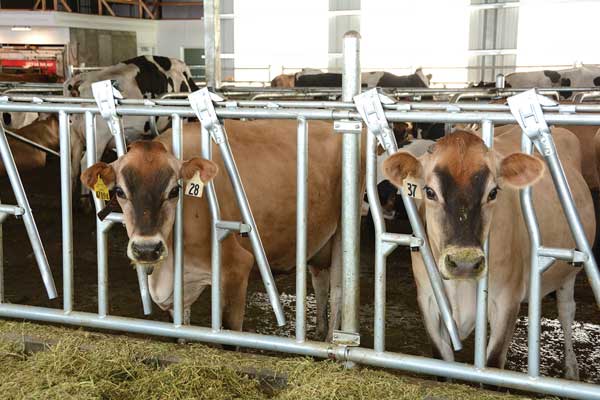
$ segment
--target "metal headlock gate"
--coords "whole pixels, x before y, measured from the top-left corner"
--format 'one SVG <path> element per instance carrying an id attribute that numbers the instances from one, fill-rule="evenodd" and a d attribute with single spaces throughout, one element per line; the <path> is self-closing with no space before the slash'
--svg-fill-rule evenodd
<path id="1" fill-rule="evenodd" d="M 96 99 L 71 99 L 52 97 L 10 99 L 0 103 L 0 111 L 58 112 L 60 133 L 63 258 L 63 310 L 7 303 L 0 297 L 0 316 L 138 333 L 290 353 L 414 372 L 573 398 L 600 399 L 600 386 L 539 376 L 540 276 L 554 259 L 583 262 L 597 302 L 600 298 L 600 278 L 597 266 L 585 236 L 549 132 L 547 124 L 600 125 L 600 105 L 556 105 L 541 101 L 533 91 L 511 98 L 509 105 L 462 103 L 393 103 L 372 90 L 356 97 L 360 90 L 359 37 L 354 33 L 344 37 L 344 79 L 343 102 L 221 102 L 205 89 L 190 96 L 189 101 L 175 100 L 150 101 L 115 100 L 109 84 L 97 91 Z M 529 302 L 529 366 L 527 374 L 485 367 L 487 315 L 487 275 L 478 283 L 475 366 L 385 351 L 385 258 L 398 246 L 408 246 L 419 251 L 424 260 L 444 323 L 455 349 L 460 349 L 461 344 L 438 271 L 422 224 L 412 199 L 401 191 L 413 230 L 412 236 L 386 232 L 380 203 L 376 194 L 376 149 L 378 140 L 390 155 L 398 149 L 387 122 L 417 122 L 478 123 L 482 125 L 485 144 L 492 146 L 494 124 L 520 123 L 524 131 L 523 150 L 530 153 L 534 144 L 546 160 L 577 246 L 576 250 L 544 247 L 539 241 L 539 232 L 532 206 L 530 189 L 520 192 L 531 241 L 531 280 Z M 126 151 L 120 117 L 132 115 L 171 117 L 173 122 L 173 149 L 176 157 L 182 157 L 182 118 L 199 117 L 203 123 L 202 139 L 203 157 L 210 158 L 211 138 L 218 144 L 236 193 L 243 221 L 224 221 L 220 219 L 217 195 L 211 183 L 207 187 L 207 197 L 212 217 L 212 327 L 187 326 L 183 308 L 183 200 L 180 192 L 174 227 L 175 268 L 174 289 L 174 323 L 108 315 L 107 239 L 110 227 L 123 221 L 121 214 L 111 212 L 104 221 L 97 220 L 98 270 L 98 313 L 76 312 L 73 306 L 73 246 L 69 114 L 85 118 L 87 166 L 95 162 L 95 120 L 98 114 L 111 126 L 120 156 Z M 297 199 L 297 294 L 296 334 L 294 338 L 224 330 L 220 324 L 220 240 L 233 231 L 254 233 L 253 250 L 260 264 L 260 237 L 253 220 L 221 120 L 226 118 L 293 119 L 298 120 Z M 327 343 L 307 340 L 305 325 L 306 270 L 308 127 L 307 120 L 333 120 L 335 130 L 343 135 L 342 244 L 344 278 L 342 331 L 336 333 L 346 340 Z M 376 231 L 374 350 L 350 344 L 358 335 L 359 206 L 360 138 L 362 120 L 367 126 L 367 190 Z M 279 324 L 285 322 L 266 256 L 261 271 Z M 18 179 L 4 132 L 0 127 L 0 151 L 3 161 Z M 145 274 L 138 268 L 138 275 L 146 313 L 151 311 Z M 20 203 L 19 208 L 2 206 L 0 212 L 26 215 L 31 210 Z M 37 258 L 45 283 L 52 280 L 50 269 Z M 11 177 L 11 185 L 16 192 L 22 187 L 18 180 Z M 31 241 L 43 249 L 39 236 Z M 53 286 L 47 287 L 50 298 L 54 296 Z M 0 294 L 5 283 L 0 272 Z M 105 205 L 95 199 L 98 211 Z"/>

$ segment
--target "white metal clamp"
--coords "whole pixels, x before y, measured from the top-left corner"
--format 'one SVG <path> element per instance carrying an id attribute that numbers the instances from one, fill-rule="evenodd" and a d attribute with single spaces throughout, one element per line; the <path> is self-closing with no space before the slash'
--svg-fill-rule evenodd
<path id="1" fill-rule="evenodd" d="M 199 119 L 202 125 L 211 135 L 216 144 L 221 144 L 224 140 L 224 133 L 222 125 L 216 113 L 213 102 L 215 101 L 219 102 L 224 100 L 224 99 L 208 90 L 208 88 L 204 88 L 190 94 L 188 97 L 191 107 Z"/>
<path id="2" fill-rule="evenodd" d="M 115 139 L 119 156 L 123 155 L 126 148 L 124 134 L 121 126 L 121 122 L 116 111 L 116 99 L 122 99 L 123 97 L 121 93 L 115 88 L 113 86 L 110 80 L 105 80 L 92 83 L 92 92 L 102 117 L 106 122 Z"/>
<path id="3" fill-rule="evenodd" d="M 507 98 L 508 104 L 511 112 L 521 127 L 523 131 L 535 145 L 538 151 L 545 156 L 549 156 L 555 153 L 555 147 L 551 137 L 551 133 L 543 114 L 542 106 L 557 106 L 556 102 L 544 96 L 539 95 L 535 89 L 532 89 Z"/>
<path id="4" fill-rule="evenodd" d="M 370 131 L 374 134 L 383 148 L 390 154 L 397 150 L 397 144 L 392 129 L 387 121 L 382 103 L 389 104 L 394 104 L 393 100 L 379 93 L 375 87 L 355 96 L 354 100 L 357 110 Z"/>

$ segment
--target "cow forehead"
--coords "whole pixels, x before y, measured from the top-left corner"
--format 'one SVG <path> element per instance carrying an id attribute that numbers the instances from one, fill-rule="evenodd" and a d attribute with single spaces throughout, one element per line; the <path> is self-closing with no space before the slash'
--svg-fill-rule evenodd
<path id="1" fill-rule="evenodd" d="M 481 171 L 487 169 L 487 159 L 488 149 L 479 137 L 471 133 L 462 131 L 458 131 L 439 140 L 435 145 L 433 155 L 435 162 L 434 170 L 444 170 L 459 186 L 466 186 L 471 184 L 473 177 L 481 173 Z"/>
<path id="2" fill-rule="evenodd" d="M 162 143 L 151 141 L 142 141 L 138 142 L 134 142 L 129 148 L 128 152 L 119 163 L 121 174 L 127 185 L 130 190 L 136 189 L 138 186 L 143 185 L 145 189 L 163 189 L 176 174 L 175 166 L 173 162 L 174 158 L 166 149 Z"/>

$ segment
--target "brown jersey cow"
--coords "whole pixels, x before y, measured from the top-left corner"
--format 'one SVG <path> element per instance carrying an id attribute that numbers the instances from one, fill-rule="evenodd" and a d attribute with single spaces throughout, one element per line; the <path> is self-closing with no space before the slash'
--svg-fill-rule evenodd
<path id="1" fill-rule="evenodd" d="M 459 131 L 439 140 L 432 151 L 419 158 L 401 151 L 388 158 L 384 164 L 384 174 L 399 187 L 407 176 L 423 180 L 423 200 L 420 207 L 433 253 L 437 260 L 461 338 L 466 338 L 475 328 L 477 278 L 489 269 L 488 311 L 490 327 L 490 335 L 487 350 L 487 366 L 503 368 L 521 304 L 527 299 L 530 264 L 529 238 L 522 214 L 517 189 L 533 185 L 533 200 L 544 245 L 571 248 L 575 246 L 549 173 L 540 158 L 519 153 L 519 133 L 495 136 L 494 149 L 490 151 L 476 134 Z M 573 351 L 571 327 L 575 310 L 573 295 L 575 278 L 579 269 L 562 262 L 557 262 L 542 275 L 542 296 L 556 290 L 559 316 L 565 335 L 565 364 L 567 377 L 578 378 L 577 360 Z M 448 335 L 443 327 L 430 284 L 420 257 L 412 255 L 412 264 L 418 290 L 418 300 L 428 333 L 433 343 L 435 355 L 446 360 L 453 360 L 454 356 Z M 575 157 L 562 163 L 589 241 L 593 241 L 595 229 L 594 211 L 590 193 Z M 484 261 L 483 244 L 489 233 L 490 265 Z M 570 132 L 563 131 L 558 135 L 567 135 L 566 140 L 556 140 L 557 147 L 567 142 L 578 143 Z"/>
<path id="2" fill-rule="evenodd" d="M 114 190 L 124 214 L 129 240 L 128 255 L 133 262 L 156 266 L 150 278 L 150 289 L 153 300 L 163 309 L 173 311 L 173 260 L 171 251 L 173 222 L 178 191 L 177 178 L 189 179 L 198 171 L 203 182 L 213 179 L 223 220 L 241 220 L 232 187 L 224 168 L 218 148 L 213 144 L 214 161 L 200 159 L 200 124 L 184 124 L 184 162 L 178 161 L 171 153 L 171 132 L 167 132 L 152 142 L 135 142 L 128 153 L 111 164 L 97 163 L 82 173 L 82 182 L 92 189 L 99 175 Z M 291 272 L 295 266 L 296 198 L 296 121 L 249 121 L 226 120 L 225 125 L 230 143 L 272 271 Z M 331 277 L 332 315 L 328 332 L 339 323 L 339 304 L 341 293 L 341 261 L 338 225 L 340 217 L 341 195 L 341 135 L 333 135 L 330 122 L 309 122 L 308 255 L 317 300 L 318 330 L 322 336 L 327 329 L 327 299 Z M 211 280 L 210 245 L 210 214 L 205 198 L 184 197 L 184 307 L 188 310 Z M 243 322 L 248 277 L 255 261 L 249 239 L 231 235 L 223 241 L 222 272 L 223 323 L 226 328 L 240 330 Z"/>

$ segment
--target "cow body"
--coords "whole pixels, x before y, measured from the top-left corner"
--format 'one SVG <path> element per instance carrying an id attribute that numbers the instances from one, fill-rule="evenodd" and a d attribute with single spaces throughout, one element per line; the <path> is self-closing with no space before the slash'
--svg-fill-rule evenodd
<path id="1" fill-rule="evenodd" d="M 586 65 L 570 69 L 558 70 L 550 70 L 521 72 L 517 72 L 506 75 L 505 80 L 507 87 L 518 88 L 535 88 L 582 87 L 591 87 L 600 86 L 600 66 L 592 65 Z M 565 98 L 570 98 L 573 92 L 561 92 L 561 96 Z"/>
<path id="2" fill-rule="evenodd" d="M 37 120 L 29 125 L 19 129 L 15 129 L 14 133 L 53 150 L 59 151 L 58 121 L 54 115 L 50 115 L 45 120 Z M 20 173 L 44 167 L 46 163 L 47 154 L 43 151 L 13 138 L 7 135 L 8 142 L 17 168 Z M 0 176 L 5 176 L 6 172 L 5 167 L 0 160 Z"/>
<path id="3" fill-rule="evenodd" d="M 503 368 L 521 303 L 527 299 L 529 287 L 530 261 L 529 237 L 522 215 L 517 188 L 533 184 L 533 200 L 544 246 L 574 248 L 575 244 L 563 213 L 549 173 L 535 158 L 513 153 L 519 150 L 520 132 L 508 132 L 495 137 L 494 151 L 488 152 L 480 139 L 471 133 L 459 132 L 446 137 L 435 145 L 441 148 L 417 160 L 398 153 L 386 161 L 384 168 L 393 181 L 398 184 L 408 175 L 419 174 L 425 179 L 424 198 L 419 207 L 427 227 L 428 238 L 442 274 L 453 316 L 462 339 L 470 335 L 475 326 L 477 281 L 486 268 L 482 261 L 484 239 L 489 231 L 489 259 L 487 265 L 489 277 L 488 308 L 490 336 L 487 348 L 487 366 Z M 580 269 L 563 262 L 557 262 L 542 275 L 542 296 L 557 291 L 559 317 L 565 333 L 565 363 L 567 377 L 578 378 L 577 363 L 572 346 L 571 329 L 575 308 L 573 294 L 575 277 Z M 454 356 L 449 338 L 443 326 L 430 283 L 420 256 L 412 254 L 413 271 L 417 285 L 419 305 L 434 348 L 434 354 L 446 360 L 453 360 Z M 591 196 L 578 164 L 582 158 L 576 156 L 561 160 L 588 239 L 593 242 L 595 228 L 594 213 Z M 577 139 L 568 131 L 562 130 L 555 133 L 559 155 L 578 148 Z M 477 218 L 477 212 L 481 212 L 481 218 Z"/>
<path id="4" fill-rule="evenodd" d="M 276 272 L 291 272 L 295 266 L 296 202 L 295 139 L 296 121 L 244 121 L 226 120 L 225 125 L 233 154 L 272 270 Z M 309 126 L 309 171 L 307 252 L 317 299 L 318 329 L 323 336 L 327 329 L 327 296 L 331 284 L 332 310 L 329 332 L 339 323 L 339 304 L 341 293 L 340 235 L 338 229 L 341 199 L 341 136 L 332 134 L 332 124 L 310 121 Z M 210 215 L 206 199 L 185 196 L 184 201 L 184 306 L 187 310 L 211 281 L 210 232 Z M 245 306 L 247 281 L 255 260 L 249 239 L 232 234 L 222 242 L 222 278 L 223 320 L 225 328 L 241 330 Z M 154 270 L 149 281 L 152 298 L 164 310 L 173 310 L 173 259 L 170 251 Z M 213 180 L 219 200 L 221 216 L 224 220 L 241 220 L 234 193 L 221 159 L 217 146 L 213 145 L 214 164 L 220 171 Z M 117 160 L 114 168 L 117 184 L 133 199 L 131 185 L 124 183 L 129 175 L 141 176 L 142 172 L 123 172 L 141 169 L 164 171 L 139 150 L 136 144 L 127 155 Z M 184 129 L 184 159 L 201 153 L 199 124 L 185 124 Z M 132 248 L 150 236 L 151 232 L 141 233 L 134 211 L 128 211 L 128 203 L 119 201 L 123 209 Z M 82 180 L 92 187 L 98 170 L 93 167 L 84 172 Z M 167 132 L 156 139 L 167 149 L 171 149 L 171 133 Z M 163 230 L 167 248 L 171 248 L 172 235 Z M 152 191 L 140 178 L 136 178 L 145 190 Z M 161 218 L 150 216 L 148 223 Z M 182 168 L 182 175 L 186 179 L 185 164 Z"/>
<path id="5" fill-rule="evenodd" d="M 112 80 L 124 98 L 133 99 L 156 98 L 163 94 L 171 92 L 190 92 L 198 89 L 191 78 L 190 70 L 185 63 L 176 59 L 158 56 L 140 56 L 108 67 L 101 70 L 83 73 L 73 77 L 64 84 L 66 94 L 75 97 L 93 97 L 91 85 L 95 82 L 105 80 Z M 83 114 L 74 114 L 72 118 L 72 171 L 74 179 L 79 175 L 85 141 L 84 118 Z M 127 140 L 132 141 L 151 134 L 151 124 L 149 118 L 144 116 L 123 116 L 122 121 L 123 129 Z M 110 130 L 102 118 L 96 118 L 96 159 L 100 160 L 112 137 Z M 153 117 L 157 128 L 160 133 L 170 125 L 170 118 L 161 117 Z"/>
<path id="6" fill-rule="evenodd" d="M 402 76 L 398 76 L 387 72 L 381 71 L 365 72 L 361 74 L 362 87 L 399 87 L 406 88 L 410 87 L 423 88 L 429 87 L 431 75 L 425 75 L 419 67 L 413 74 Z M 278 76 L 272 80 L 271 85 L 273 87 L 291 88 L 292 87 L 342 87 L 342 79 L 343 75 L 340 73 L 321 73 L 314 71 L 303 72 L 304 70 L 296 74 L 283 74 Z"/>

